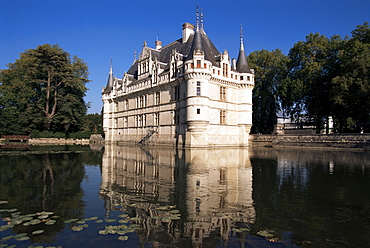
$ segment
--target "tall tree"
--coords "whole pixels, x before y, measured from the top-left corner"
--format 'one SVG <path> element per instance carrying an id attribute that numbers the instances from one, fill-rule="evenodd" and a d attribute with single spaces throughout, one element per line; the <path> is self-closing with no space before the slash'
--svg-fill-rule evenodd
<path id="1" fill-rule="evenodd" d="M 339 131 L 347 131 L 353 129 L 357 131 L 363 126 L 370 121 L 370 101 L 369 103 L 370 95 L 370 27 L 368 22 L 365 22 L 364 25 L 358 25 L 356 29 L 352 31 L 353 35 L 351 39 L 345 41 L 343 48 L 339 53 L 338 60 L 340 63 L 340 68 L 333 79 L 333 91 L 335 92 L 333 100 L 337 110 L 338 127 Z"/>
<path id="2" fill-rule="evenodd" d="M 70 58 L 70 55 L 57 45 L 44 44 L 39 46 L 35 49 L 26 50 L 15 63 L 9 64 L 7 69 L 0 72 L 0 116 L 12 115 L 14 124 L 22 126 L 23 128 L 16 127 L 14 131 L 6 127 L 7 120 L 2 122 L 0 128 L 1 132 L 21 133 L 25 133 L 35 129 L 41 131 L 46 130 L 51 131 L 72 132 L 77 131 L 82 128 L 82 120 L 86 113 L 87 108 L 83 98 L 87 90 L 85 85 L 88 81 L 88 68 L 84 61 L 76 57 Z"/>
<path id="3" fill-rule="evenodd" d="M 338 36 L 333 36 L 330 39 L 323 35 L 317 34 L 310 34 L 306 37 L 306 41 L 301 41 L 295 44 L 289 53 L 290 62 L 289 69 L 289 82 L 293 84 L 298 83 L 302 93 L 293 95 L 297 98 L 294 100 L 302 106 L 296 109 L 294 115 L 298 117 L 304 115 L 309 117 L 309 119 L 314 121 L 318 130 L 320 130 L 329 117 L 333 115 L 333 101 L 332 80 L 335 76 L 338 69 L 338 52 L 341 48 L 342 44 L 342 39 Z"/>
<path id="4" fill-rule="evenodd" d="M 250 66 L 255 70 L 255 86 L 253 92 L 253 123 L 252 132 L 269 133 L 273 132 L 277 117 L 277 113 L 280 109 L 280 100 L 278 92 L 279 85 L 286 76 L 288 58 L 278 49 L 271 51 L 263 50 L 252 52 L 248 57 Z"/>

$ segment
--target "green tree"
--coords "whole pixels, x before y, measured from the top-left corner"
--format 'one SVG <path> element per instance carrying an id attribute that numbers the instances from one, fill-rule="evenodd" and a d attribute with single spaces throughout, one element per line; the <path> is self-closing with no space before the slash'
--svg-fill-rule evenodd
<path id="1" fill-rule="evenodd" d="M 84 125 L 84 130 L 93 133 L 99 134 L 103 134 L 102 122 L 103 124 L 102 114 L 95 113 L 93 114 L 88 114 L 85 116 Z"/>
<path id="2" fill-rule="evenodd" d="M 356 29 L 352 31 L 352 39 L 346 40 L 342 50 L 339 51 L 338 59 L 340 62 L 340 68 L 333 80 L 333 87 L 334 95 L 333 99 L 337 114 L 338 129 L 341 131 L 347 131 L 353 129 L 357 131 L 368 122 L 369 124 L 370 104 L 369 100 L 370 98 L 370 27 L 368 22 L 365 22 L 364 25 L 358 25 Z"/>
<path id="3" fill-rule="evenodd" d="M 285 85 L 285 90 L 290 88 L 290 92 L 296 105 L 291 111 L 293 116 L 300 117 L 305 114 L 309 119 L 314 121 L 318 131 L 322 128 L 323 124 L 328 120 L 329 116 L 333 116 L 334 112 L 332 84 L 332 80 L 336 75 L 339 66 L 338 61 L 339 52 L 343 44 L 343 40 L 338 36 L 333 36 L 330 39 L 323 35 L 317 34 L 310 34 L 306 37 L 306 41 L 301 41 L 295 44 L 289 53 L 290 62 L 287 85 Z M 288 84 L 297 84 L 297 88 Z M 288 105 L 292 106 L 291 101 Z"/>
<path id="4" fill-rule="evenodd" d="M 284 79 L 286 77 L 288 57 L 278 49 L 271 51 L 263 50 L 252 52 L 248 57 L 251 68 L 253 68 L 255 72 L 255 86 L 253 92 L 253 123 L 252 132 L 272 133 L 276 123 L 277 113 L 280 109 L 280 96 L 278 91 L 279 85 Z"/>
<path id="5" fill-rule="evenodd" d="M 85 85 L 88 81 L 88 68 L 85 62 L 75 56 L 71 59 L 69 54 L 57 45 L 44 44 L 39 46 L 35 49 L 26 50 L 15 63 L 8 64 L 8 69 L 0 71 L 0 115 L 2 120 L 0 123 L 0 131 L 3 133 L 28 133 L 33 130 L 60 132 L 74 132 L 82 129 L 82 121 L 86 113 L 87 107 L 83 98 L 87 90 Z"/>

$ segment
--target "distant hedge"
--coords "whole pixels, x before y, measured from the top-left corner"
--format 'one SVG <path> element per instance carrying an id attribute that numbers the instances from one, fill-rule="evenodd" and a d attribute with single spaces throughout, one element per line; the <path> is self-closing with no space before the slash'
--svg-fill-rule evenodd
<path id="1" fill-rule="evenodd" d="M 74 139 L 89 139 L 91 135 L 91 132 L 89 131 L 81 131 L 74 133 L 66 134 L 68 133 L 57 132 L 53 132 L 45 131 L 41 132 L 37 130 L 31 131 L 30 138 L 54 138 L 63 139 L 67 138 Z"/>

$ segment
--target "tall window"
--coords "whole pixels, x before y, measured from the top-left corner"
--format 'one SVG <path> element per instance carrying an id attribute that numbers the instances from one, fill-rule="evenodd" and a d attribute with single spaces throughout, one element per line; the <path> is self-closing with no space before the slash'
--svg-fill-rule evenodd
<path id="1" fill-rule="evenodd" d="M 227 77 L 228 75 L 228 64 L 227 63 L 223 63 L 223 76 Z"/>
<path id="2" fill-rule="evenodd" d="M 129 108 L 129 100 L 125 100 L 125 110 L 128 110 Z"/>
<path id="3" fill-rule="evenodd" d="M 226 124 L 226 111 L 224 110 L 220 110 L 220 124 Z"/>
<path id="4" fill-rule="evenodd" d="M 197 68 L 201 68 L 201 60 L 197 60 Z"/>
<path id="5" fill-rule="evenodd" d="M 159 126 L 159 113 L 155 113 L 154 116 L 154 125 Z"/>
<path id="6" fill-rule="evenodd" d="M 175 90 L 174 94 L 175 100 L 176 101 L 180 100 L 180 90 L 179 86 L 176 86 L 174 90 Z"/>
<path id="7" fill-rule="evenodd" d="M 160 92 L 156 92 L 155 95 L 155 105 L 159 105 L 160 103 Z"/>
<path id="8" fill-rule="evenodd" d="M 220 101 L 226 101 L 226 87 L 224 87 L 220 86 Z"/>
<path id="9" fill-rule="evenodd" d="M 124 117 L 124 127 L 128 127 L 128 117 Z"/>
<path id="10" fill-rule="evenodd" d="M 140 96 L 139 101 L 139 107 L 142 108 L 144 104 L 144 97 L 142 96 Z"/>
<path id="11" fill-rule="evenodd" d="M 197 84 L 196 90 L 196 94 L 197 96 L 201 96 L 201 82 L 198 81 Z"/>

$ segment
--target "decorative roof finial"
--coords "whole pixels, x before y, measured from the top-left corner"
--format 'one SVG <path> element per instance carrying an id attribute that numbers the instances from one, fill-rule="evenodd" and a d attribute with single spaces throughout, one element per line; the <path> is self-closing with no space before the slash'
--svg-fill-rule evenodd
<path id="1" fill-rule="evenodd" d="M 244 45 L 243 42 L 244 44 L 243 39 L 243 31 L 242 22 L 240 25 L 240 48 L 244 50 Z"/>
<path id="2" fill-rule="evenodd" d="M 240 30 L 240 47 L 239 54 L 237 60 L 236 66 L 236 70 L 241 73 L 251 73 L 251 71 L 248 64 L 247 58 L 245 54 L 243 40 L 243 32 L 242 25 L 241 23 Z"/>
<path id="3" fill-rule="evenodd" d="M 112 74 L 113 73 L 112 64 L 112 57 L 111 55 L 110 64 L 110 72 L 108 73 Z"/>
<path id="4" fill-rule="evenodd" d="M 199 11 L 199 7 L 197 4 L 196 9 L 196 31 L 200 30 L 199 29 L 199 18 L 200 20 Z"/>
<path id="5" fill-rule="evenodd" d="M 203 29 L 204 27 L 203 9 L 200 9 L 200 29 Z"/>

